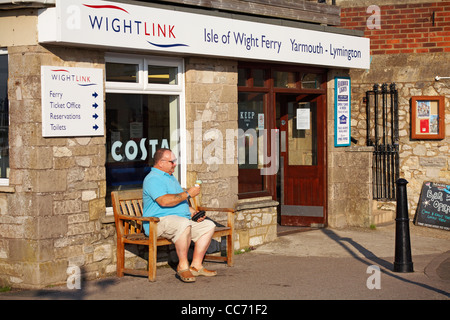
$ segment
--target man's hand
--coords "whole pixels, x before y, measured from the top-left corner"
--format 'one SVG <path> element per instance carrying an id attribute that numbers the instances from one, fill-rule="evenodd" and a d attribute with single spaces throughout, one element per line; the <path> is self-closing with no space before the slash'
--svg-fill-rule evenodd
<path id="1" fill-rule="evenodd" d="M 199 186 L 197 187 L 194 186 L 187 190 L 187 191 L 191 197 L 197 197 L 195 196 L 199 195 L 200 191 L 200 187 Z"/>
<path id="2" fill-rule="evenodd" d="M 189 209 L 191 214 L 191 218 L 198 212 L 193 208 L 191 206 Z M 206 219 L 206 213 L 203 217 L 199 218 L 196 222 L 200 222 Z"/>

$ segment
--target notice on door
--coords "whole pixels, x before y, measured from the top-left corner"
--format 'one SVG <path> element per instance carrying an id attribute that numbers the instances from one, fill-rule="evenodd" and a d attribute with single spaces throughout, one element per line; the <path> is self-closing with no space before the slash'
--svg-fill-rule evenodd
<path id="1" fill-rule="evenodd" d="M 305 109 L 299 108 L 297 110 L 297 116 L 296 114 L 297 119 L 296 124 L 296 128 L 299 130 L 310 130 L 310 109 L 308 108 L 303 108 Z"/>
<path id="2" fill-rule="evenodd" d="M 350 93 L 351 87 L 350 82 L 350 78 L 340 77 L 336 77 L 335 80 L 335 147 L 350 146 L 351 138 L 350 136 L 351 132 L 351 110 L 351 100 Z"/>
<path id="3" fill-rule="evenodd" d="M 42 112 L 42 137 L 92 136 L 104 136 L 104 114 L 103 69 L 94 68 L 58 67 L 56 66 L 41 66 L 41 90 Z"/>

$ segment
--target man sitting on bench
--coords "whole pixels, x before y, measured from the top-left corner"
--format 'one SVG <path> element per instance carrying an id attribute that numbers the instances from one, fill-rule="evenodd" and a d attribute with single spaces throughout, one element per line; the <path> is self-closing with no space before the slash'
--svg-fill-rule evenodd
<path id="1" fill-rule="evenodd" d="M 157 225 L 157 237 L 161 236 L 170 240 L 174 243 L 179 262 L 177 269 L 177 274 L 183 282 L 194 282 L 196 276 L 215 276 L 217 273 L 203 267 L 203 260 L 210 243 L 215 230 L 215 224 L 210 220 L 205 220 L 205 216 L 195 222 L 190 219 L 197 212 L 189 206 L 188 202 L 189 198 L 197 196 L 200 192 L 200 187 L 192 187 L 185 192 L 177 180 L 173 175 L 176 165 L 176 158 L 173 152 L 169 149 L 161 148 L 156 151 L 154 157 L 154 165 L 151 171 L 144 180 L 143 185 L 143 217 L 158 217 L 160 220 Z M 189 266 L 188 255 L 188 251 L 192 240 L 195 244 L 192 263 Z M 149 234 L 149 226 L 148 222 L 144 222 L 144 230 L 147 235 Z"/>

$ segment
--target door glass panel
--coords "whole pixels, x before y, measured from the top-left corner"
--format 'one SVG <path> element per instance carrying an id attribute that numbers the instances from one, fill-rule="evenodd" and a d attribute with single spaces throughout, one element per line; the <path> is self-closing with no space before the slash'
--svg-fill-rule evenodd
<path id="1" fill-rule="evenodd" d="M 238 152 L 239 168 L 254 169 L 261 169 L 263 160 L 262 160 L 264 141 L 264 136 L 258 132 L 264 128 L 264 101 L 263 103 L 264 94 L 260 93 L 239 93 L 238 111 L 239 137 L 239 148 Z"/>
<path id="2" fill-rule="evenodd" d="M 261 175 L 260 170 L 263 166 L 264 158 L 264 148 L 265 144 L 264 135 L 260 133 L 264 128 L 265 124 L 264 111 L 264 93 L 244 93 L 240 92 L 238 96 L 238 123 L 239 127 L 238 140 L 239 183 L 239 193 L 244 193 L 261 191 L 265 190 L 264 181 L 264 176 Z"/>
<path id="3" fill-rule="evenodd" d="M 291 101 L 288 105 L 289 120 L 288 121 L 288 153 L 289 165 L 317 165 L 317 125 L 316 121 L 317 117 L 316 112 L 316 102 L 297 103 Z"/>

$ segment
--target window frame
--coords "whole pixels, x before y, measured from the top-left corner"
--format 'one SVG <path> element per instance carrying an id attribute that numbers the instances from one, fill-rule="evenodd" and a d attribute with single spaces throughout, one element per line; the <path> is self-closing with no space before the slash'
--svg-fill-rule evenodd
<path id="1" fill-rule="evenodd" d="M 174 95 L 178 96 L 179 102 L 179 113 L 178 117 L 179 121 L 179 128 L 180 133 L 186 132 L 186 118 L 185 95 L 184 75 L 185 71 L 183 58 L 177 58 L 142 55 L 136 55 L 113 53 L 105 53 L 105 71 L 106 69 L 106 63 L 112 62 L 115 63 L 121 63 L 138 64 L 139 68 L 138 74 L 139 81 L 135 83 L 123 82 L 112 82 L 106 81 L 106 71 L 105 74 L 105 93 L 143 94 L 152 95 Z M 148 65 L 158 65 L 178 68 L 177 79 L 177 84 L 156 84 L 148 83 Z M 179 168 L 180 172 L 180 184 L 184 189 L 186 186 L 187 166 L 186 161 L 187 157 L 186 152 L 186 134 L 180 134 L 179 142 L 180 154 Z"/>
<path id="2" fill-rule="evenodd" d="M 9 180 L 9 178 L 0 178 L 0 186 L 8 186 L 10 185 Z M 0 46 L 0 55 L 7 55 L 8 57 L 8 52 L 7 48 L 1 48 Z M 8 112 L 8 131 L 9 133 L 10 121 L 10 116 Z M 9 109 L 9 100 L 8 98 L 8 111 Z M 8 58 L 8 68 L 9 66 L 9 56 Z M 8 141 L 8 148 L 10 147 Z M 8 69 L 8 74 L 9 72 L 9 67 Z"/>

